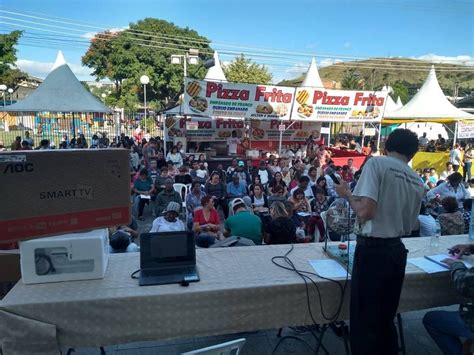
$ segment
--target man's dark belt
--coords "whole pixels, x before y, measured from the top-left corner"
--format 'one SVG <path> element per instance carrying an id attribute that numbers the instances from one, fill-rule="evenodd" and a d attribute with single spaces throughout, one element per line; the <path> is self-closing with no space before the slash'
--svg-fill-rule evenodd
<path id="1" fill-rule="evenodd" d="M 399 245 L 401 242 L 401 238 L 403 237 L 389 238 L 381 238 L 371 237 L 357 236 L 357 244 L 360 245 L 371 247 L 384 246 L 389 246 L 387 247 Z"/>

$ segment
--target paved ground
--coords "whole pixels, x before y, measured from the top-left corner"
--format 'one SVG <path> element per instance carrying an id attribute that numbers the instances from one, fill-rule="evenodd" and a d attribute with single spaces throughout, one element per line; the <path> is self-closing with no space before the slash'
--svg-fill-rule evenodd
<path id="1" fill-rule="evenodd" d="M 280 339 L 277 337 L 278 329 L 248 333 L 230 334 L 221 336 L 203 337 L 196 337 L 171 341 L 141 342 L 111 346 L 105 349 L 107 354 L 126 355 L 172 355 L 241 338 L 248 339 L 241 354 L 270 355 Z M 426 311 L 410 312 L 403 315 L 404 324 L 403 328 L 405 336 L 407 354 L 426 355 L 434 355 L 441 354 L 425 330 L 421 321 Z M 313 354 L 316 342 L 313 336 L 308 332 L 301 334 L 296 332 L 289 328 L 284 328 L 283 336 L 288 335 L 297 336 L 308 343 L 314 349 L 310 349 L 305 343 L 292 339 L 286 339 L 279 347 L 275 354 L 296 354 L 300 355 Z M 330 354 L 344 354 L 344 346 L 343 339 L 337 335 L 330 329 L 324 337 L 323 343 Z M 146 232 L 150 230 L 153 219 L 151 208 L 147 206 L 144 213 L 145 221 L 138 221 L 139 232 Z M 84 355 L 101 354 L 98 348 L 82 348 L 76 350 L 75 354 Z"/>

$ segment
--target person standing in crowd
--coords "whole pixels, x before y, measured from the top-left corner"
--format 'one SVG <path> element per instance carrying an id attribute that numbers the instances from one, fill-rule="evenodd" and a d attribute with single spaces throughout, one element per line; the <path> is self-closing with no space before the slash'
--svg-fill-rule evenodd
<path id="1" fill-rule="evenodd" d="M 136 146 L 135 145 L 130 148 L 130 161 L 131 171 L 134 172 L 138 172 L 138 171 L 140 167 L 140 161 Z"/>
<path id="2" fill-rule="evenodd" d="M 442 200 L 446 197 L 455 197 L 458 203 L 458 207 L 461 208 L 462 206 L 462 202 L 464 199 L 471 198 L 469 193 L 462 183 L 463 177 L 458 171 L 448 176 L 447 181 L 443 182 L 433 189 L 427 192 L 426 197 L 427 201 L 432 201 L 437 199 Z"/>
<path id="3" fill-rule="evenodd" d="M 30 137 L 30 133 L 29 131 L 25 131 L 25 138 L 23 140 L 27 142 L 28 142 L 29 145 L 32 149 L 34 146 L 34 142 L 32 138 Z"/>
<path id="4" fill-rule="evenodd" d="M 464 152 L 464 159 L 463 180 L 466 181 L 470 181 L 472 176 L 471 173 L 472 164 L 472 160 L 474 157 L 474 148 L 473 150 L 471 144 L 467 144 L 465 147 Z"/>
<path id="5" fill-rule="evenodd" d="M 140 171 L 138 179 L 135 180 L 133 191 L 137 194 L 138 208 L 138 219 L 143 221 L 143 213 L 145 205 L 150 203 L 151 196 L 154 191 L 154 187 L 151 179 L 148 175 L 148 172 L 146 168 L 144 168 Z"/>
<path id="6" fill-rule="evenodd" d="M 427 137 L 427 133 L 425 131 L 422 136 L 419 139 L 419 143 L 420 147 L 425 147 L 427 146 L 429 141 Z"/>
<path id="7" fill-rule="evenodd" d="M 317 158 L 319 161 L 319 165 L 322 169 L 326 164 L 326 161 L 330 159 L 331 158 L 331 154 L 327 151 L 325 146 L 323 145 L 321 145 L 317 153 Z"/>
<path id="8" fill-rule="evenodd" d="M 470 354 L 469 348 L 464 348 L 460 338 L 466 338 L 469 346 L 474 340 L 474 306 L 470 303 L 459 306 L 459 311 L 449 311 L 439 310 L 427 312 L 423 319 L 423 323 L 427 331 L 444 354 L 455 355 Z M 466 254 L 474 254 L 474 245 L 464 244 L 462 245 L 456 245 L 450 248 L 450 253 L 455 255 L 455 259 L 449 258 L 442 261 L 450 267 L 451 271 L 451 278 L 454 284 L 456 290 L 465 300 L 472 300 L 474 297 L 474 267 L 468 269 L 465 264 L 456 258 L 461 258 Z"/>
<path id="9" fill-rule="evenodd" d="M 157 154 L 157 144 L 155 139 L 152 138 L 147 142 L 145 139 L 145 143 L 141 143 L 145 145 L 143 145 L 142 152 L 146 167 L 149 168 L 150 160 L 156 158 Z"/>
<path id="10" fill-rule="evenodd" d="M 227 140 L 228 150 L 228 154 L 232 156 L 235 156 L 237 153 L 237 148 L 241 143 L 241 142 L 240 138 L 238 138 L 236 130 L 233 130 L 230 137 Z"/>
<path id="11" fill-rule="evenodd" d="M 351 283 L 350 310 L 350 333 L 351 351 L 352 355 L 387 354 L 398 354 L 398 338 L 394 323 L 394 319 L 398 306 L 405 273 L 407 258 L 407 251 L 400 238 L 410 236 L 416 225 L 424 192 L 423 185 L 416 173 L 408 166 L 408 162 L 412 159 L 418 150 L 418 137 L 408 129 L 397 129 L 390 134 L 385 144 L 386 156 L 373 158 L 367 161 L 353 193 L 349 190 L 349 185 L 341 179 L 335 187 L 338 195 L 348 200 L 357 217 L 354 230 L 357 235 L 357 243 L 355 251 Z"/>
<path id="12" fill-rule="evenodd" d="M 452 149 L 450 151 L 449 157 L 449 161 L 453 166 L 454 171 L 456 172 L 458 171 L 460 166 L 463 166 L 462 158 L 461 154 L 460 147 L 459 143 L 456 143 Z"/>

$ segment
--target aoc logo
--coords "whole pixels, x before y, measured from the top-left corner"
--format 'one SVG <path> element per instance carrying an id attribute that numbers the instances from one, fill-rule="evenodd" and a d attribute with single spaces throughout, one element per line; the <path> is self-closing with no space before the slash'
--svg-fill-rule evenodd
<path id="1" fill-rule="evenodd" d="M 33 172 L 34 168 L 32 163 L 8 163 L 3 170 L 3 174 L 25 173 Z"/>

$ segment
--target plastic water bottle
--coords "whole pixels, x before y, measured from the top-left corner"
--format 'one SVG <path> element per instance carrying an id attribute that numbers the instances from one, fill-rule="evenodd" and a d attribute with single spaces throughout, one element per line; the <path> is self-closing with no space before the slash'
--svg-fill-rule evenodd
<path id="1" fill-rule="evenodd" d="M 473 202 L 472 200 L 473 204 L 471 208 L 470 215 L 469 233 L 469 238 L 470 240 L 474 240 L 474 205 L 474 200 Z"/>
<path id="2" fill-rule="evenodd" d="M 439 222 L 437 218 L 435 221 L 435 228 L 433 236 L 431 237 L 430 246 L 433 247 L 439 247 L 439 239 L 441 235 L 441 227 Z"/>

